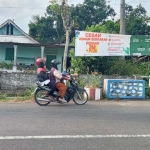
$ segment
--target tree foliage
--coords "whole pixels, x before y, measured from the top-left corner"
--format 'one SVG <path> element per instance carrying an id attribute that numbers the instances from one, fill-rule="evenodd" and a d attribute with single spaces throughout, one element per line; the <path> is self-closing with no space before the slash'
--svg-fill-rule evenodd
<path id="1" fill-rule="evenodd" d="M 141 74 L 146 75 L 149 71 L 149 67 L 148 63 L 134 63 L 134 57 L 131 57 L 127 60 L 123 60 L 122 58 L 118 57 L 95 57 L 91 56 L 93 57 L 72 57 L 72 69 L 77 72 L 80 73 L 86 72 L 90 73 L 95 70 L 104 74 L 113 74 L 126 75 Z M 135 8 L 135 9 L 131 6 L 130 5 L 126 5 L 126 32 L 127 34 L 136 35 L 142 35 L 149 34 L 150 30 L 150 26 L 148 26 L 147 21 L 147 13 L 145 9 L 140 5 Z M 117 21 L 107 20 L 109 21 L 104 21 L 103 23 L 89 26 L 87 24 L 86 31 L 94 32 L 109 33 L 119 33 L 120 25 L 119 20 Z"/>
<path id="2" fill-rule="evenodd" d="M 38 41 L 42 43 L 48 44 L 53 43 L 64 43 L 65 41 L 65 30 L 63 29 L 63 25 L 60 12 L 60 6 L 56 4 L 57 5 L 52 5 L 48 6 L 44 17 L 34 16 L 32 20 L 29 24 L 29 35 L 31 36 Z M 56 23 L 56 25 L 53 24 Z"/>
<path id="3" fill-rule="evenodd" d="M 76 23 L 76 28 L 80 30 L 81 30 L 85 29 L 87 25 L 89 26 L 93 25 L 97 25 L 97 24 L 101 23 L 107 19 L 109 18 L 107 17 L 111 17 L 113 18 L 116 14 L 113 9 L 113 8 L 110 7 L 110 5 L 106 5 L 106 0 L 84 0 L 83 4 L 79 4 L 75 7 L 72 7 L 72 14 L 73 18 Z"/>
<path id="4" fill-rule="evenodd" d="M 126 17 L 125 15 L 126 21 L 125 23 L 126 27 L 126 34 L 135 35 L 149 35 L 150 31 L 150 26 L 148 26 L 148 18 L 147 13 L 145 9 L 145 8 L 140 5 L 139 5 L 135 8 L 134 8 L 131 6 L 126 4 L 125 10 L 126 12 Z M 119 20 L 115 21 L 115 22 L 111 20 L 106 20 L 108 21 L 104 21 L 100 24 L 92 25 L 87 25 L 86 28 L 87 31 L 95 32 L 108 33 L 119 33 L 120 25 Z"/>
<path id="5" fill-rule="evenodd" d="M 79 4 L 75 6 L 74 5 L 68 6 L 70 14 L 68 19 L 71 18 L 74 20 L 74 26 L 71 33 L 70 39 L 74 38 L 74 30 L 84 30 L 92 32 L 111 33 L 119 33 L 120 27 L 119 20 L 115 21 L 111 20 L 108 20 L 108 18 L 114 17 L 115 13 L 113 9 L 108 5 L 106 5 L 106 0 L 84 0 L 83 4 Z M 70 54 L 72 58 L 72 64 L 71 69 L 76 72 L 81 73 L 90 73 L 94 71 L 102 72 L 104 74 L 110 74 L 131 75 L 135 73 L 140 73 L 144 75 L 149 71 L 149 66 L 147 63 L 143 63 L 135 64 L 134 62 L 134 58 L 130 58 L 129 60 L 123 60 L 118 57 L 74 57 L 73 51 Z M 58 0 L 51 0 L 54 2 L 48 6 L 44 17 L 36 16 L 29 24 L 29 34 L 34 38 L 42 43 L 62 43 L 66 42 L 65 35 L 65 29 L 63 25 L 63 21 L 61 11 L 61 4 L 55 2 Z M 150 27 L 147 21 L 148 18 L 146 10 L 140 5 L 135 8 L 127 4 L 125 9 L 126 13 L 125 20 L 126 18 L 126 34 L 135 35 L 149 35 L 150 31 Z M 53 24 L 54 21 L 57 22 L 56 28 Z"/>
<path id="6" fill-rule="evenodd" d="M 116 61 L 120 59 L 119 57 L 100 57 L 97 56 L 93 57 L 95 56 L 89 57 L 74 57 L 74 51 L 71 50 L 70 52 L 71 60 L 71 64 L 72 64 L 70 68 L 73 72 L 84 74 L 90 74 L 92 72 L 96 72 L 94 71 L 104 74 L 111 74 L 112 72 L 111 73 L 110 69 Z"/>
<path id="7" fill-rule="evenodd" d="M 126 5 L 126 34 L 135 35 L 149 35 L 150 31 L 150 26 L 148 26 L 148 18 L 147 13 L 144 7 L 143 7 L 140 5 L 142 4 L 138 5 L 134 10 L 132 6 Z"/>
<path id="8" fill-rule="evenodd" d="M 68 53 L 68 49 L 70 41 L 70 34 L 72 29 L 74 25 L 74 22 L 72 21 L 70 8 L 68 4 L 67 5 L 67 0 L 51 0 L 49 1 L 53 4 L 51 7 L 51 9 L 53 5 L 54 6 L 59 6 L 58 3 L 61 2 L 60 6 L 60 12 L 62 21 L 63 23 L 63 28 L 64 26 L 66 36 L 65 45 L 63 60 L 63 70 L 66 70 L 67 58 Z M 54 7 L 53 11 L 56 8 L 56 10 L 57 12 L 57 9 L 59 13 L 59 10 L 57 8 L 59 8 L 59 7 L 55 7 Z"/>
<path id="9" fill-rule="evenodd" d="M 101 24 L 100 24 L 89 26 L 86 27 L 86 31 L 95 32 L 106 33 L 119 34 L 120 25 L 119 22 L 116 22 L 109 20 L 107 21 L 106 21 Z"/>
<path id="10" fill-rule="evenodd" d="M 121 59 L 123 58 L 113 56 L 109 57 L 74 57 L 74 52 L 72 51 L 70 51 L 70 55 L 72 58 L 72 64 L 70 68 L 71 71 L 74 72 L 81 74 L 91 74 L 91 73 L 96 71 L 96 72 L 107 75 L 121 75 L 132 76 L 135 74 L 139 74 L 143 75 L 148 76 L 150 71 L 150 66 L 148 62 L 136 63 L 135 62 L 135 58 L 131 56 L 129 60 Z"/>
<path id="11" fill-rule="evenodd" d="M 29 27 L 29 35 L 34 38 L 38 41 L 42 43 L 65 43 L 65 30 L 63 26 L 63 22 L 61 14 L 61 3 L 58 3 L 58 0 L 51 0 L 51 4 L 47 7 L 47 9 L 44 17 L 35 16 L 31 22 L 30 20 Z M 95 24 L 103 23 L 109 17 L 114 17 L 115 13 L 113 9 L 108 5 L 106 5 L 106 0 L 85 0 L 83 4 L 79 4 L 75 6 L 74 5 L 68 6 L 70 12 L 70 16 L 68 16 L 74 20 L 74 26 L 71 31 L 70 35 L 70 39 L 71 41 L 74 36 L 75 30 L 85 30 L 86 26 L 97 25 Z M 55 29 L 53 22 L 57 22 L 56 27 Z"/>

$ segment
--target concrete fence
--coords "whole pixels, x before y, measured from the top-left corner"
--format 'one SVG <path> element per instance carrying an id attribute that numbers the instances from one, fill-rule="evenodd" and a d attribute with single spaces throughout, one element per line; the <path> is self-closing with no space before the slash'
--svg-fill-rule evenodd
<path id="1" fill-rule="evenodd" d="M 102 87 L 103 89 L 104 84 L 103 86 L 104 82 L 104 79 L 142 79 L 142 76 L 138 75 L 137 74 L 135 78 L 135 76 L 126 76 L 112 75 L 100 75 L 100 80 L 98 81 L 99 87 Z M 86 80 L 87 84 L 90 84 L 91 80 L 90 82 L 90 75 L 83 74 L 78 76 L 80 77 L 78 78 L 82 78 Z"/>
<path id="2" fill-rule="evenodd" d="M 18 94 L 22 92 L 26 89 L 32 87 L 34 87 L 36 83 L 37 79 L 37 74 L 35 73 L 16 72 L 10 72 L 0 71 L 0 94 L 4 93 L 11 94 Z M 113 75 L 111 76 L 103 75 L 99 81 L 99 87 L 103 87 L 103 83 L 104 79 L 134 79 L 134 76 L 130 77 L 126 76 L 121 76 Z M 81 76 L 80 74 L 78 78 L 84 78 L 88 84 L 90 81 L 90 75 L 88 75 L 82 74 Z M 138 78 L 140 79 L 140 75 Z"/>
<path id="3" fill-rule="evenodd" d="M 0 72 L 0 94 L 4 93 L 11 94 L 17 94 L 22 93 L 25 89 L 35 86 L 35 84 L 37 80 L 37 75 L 32 73 L 16 72 L 11 72 L 11 73 L 6 72 L 2 71 L 4 72 Z"/>

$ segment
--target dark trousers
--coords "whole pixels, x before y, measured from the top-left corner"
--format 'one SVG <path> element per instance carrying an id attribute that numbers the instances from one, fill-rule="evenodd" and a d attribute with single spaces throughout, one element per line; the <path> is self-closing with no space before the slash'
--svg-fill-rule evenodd
<path id="1" fill-rule="evenodd" d="M 49 81 L 48 86 L 50 90 L 48 94 L 50 95 L 54 95 L 53 94 L 56 89 L 56 84 L 50 82 Z"/>

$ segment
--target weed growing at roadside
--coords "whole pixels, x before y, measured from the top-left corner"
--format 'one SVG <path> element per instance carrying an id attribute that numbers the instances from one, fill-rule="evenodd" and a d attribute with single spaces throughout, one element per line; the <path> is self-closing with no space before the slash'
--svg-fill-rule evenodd
<path id="1" fill-rule="evenodd" d="M 23 93 L 19 94 L 0 94 L 0 101 L 3 102 L 14 102 L 29 101 L 33 101 L 34 97 L 33 96 L 33 92 L 35 89 L 35 87 L 31 88 L 29 88 L 24 91 Z"/>
<path id="2" fill-rule="evenodd" d="M 4 94 L 0 94 L 0 100 L 2 100 L 6 99 L 6 95 Z"/>

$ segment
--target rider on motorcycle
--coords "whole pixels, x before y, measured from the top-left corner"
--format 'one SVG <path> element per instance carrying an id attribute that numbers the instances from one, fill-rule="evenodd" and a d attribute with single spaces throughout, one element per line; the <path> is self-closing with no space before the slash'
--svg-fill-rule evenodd
<path id="1" fill-rule="evenodd" d="M 42 82 L 49 79 L 49 77 L 47 73 L 46 74 L 46 70 L 44 66 L 45 66 L 45 62 L 42 58 L 38 58 L 36 61 L 37 67 L 38 65 L 37 74 L 38 74 L 37 77 L 40 82 Z M 50 90 L 46 93 L 49 97 L 52 101 L 53 100 L 53 96 L 52 96 L 54 92 L 56 89 L 56 85 L 52 82 L 51 81 L 47 84 Z"/>
<path id="2" fill-rule="evenodd" d="M 70 80 L 70 78 L 69 78 L 65 75 L 62 74 L 58 69 L 57 65 L 61 64 L 61 62 L 59 60 L 55 59 L 51 61 L 51 65 L 52 67 L 50 71 L 50 80 L 51 82 L 56 84 L 56 88 L 58 89 L 59 96 L 60 94 L 59 101 L 63 102 L 67 102 L 64 98 L 64 97 L 67 87 L 62 81 L 65 80 Z"/>
<path id="3" fill-rule="evenodd" d="M 37 67 L 38 67 L 37 71 L 38 75 L 37 76 L 39 81 L 42 82 L 48 79 L 48 77 L 46 73 L 46 70 L 44 66 L 45 66 L 45 62 L 42 58 L 38 58 L 36 61 Z"/>

